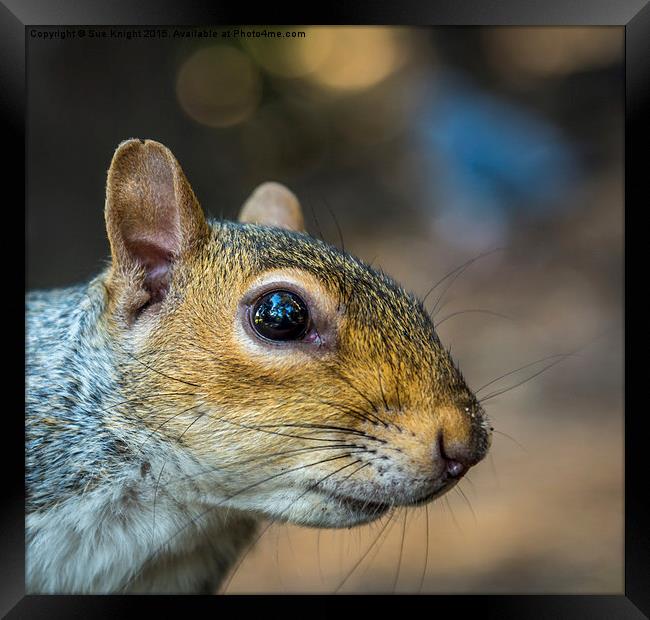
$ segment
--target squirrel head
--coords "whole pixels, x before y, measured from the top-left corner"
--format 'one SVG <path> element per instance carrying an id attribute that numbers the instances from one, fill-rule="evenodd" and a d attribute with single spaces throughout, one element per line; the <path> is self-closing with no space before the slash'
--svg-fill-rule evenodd
<path id="1" fill-rule="evenodd" d="M 130 353 L 122 358 L 120 372 L 127 398 L 133 395 L 132 420 L 149 428 L 158 438 L 187 454 L 203 468 L 192 480 L 221 505 L 309 525 L 341 528 L 374 519 L 394 506 L 421 504 L 444 493 L 487 454 L 491 435 L 486 415 L 437 335 L 423 304 L 384 274 L 352 256 L 306 234 L 299 201 L 288 189 L 274 182 L 261 185 L 243 206 L 238 222 L 208 222 L 176 159 L 166 147 L 154 141 L 129 140 L 118 146 L 109 169 L 105 215 L 113 262 L 104 279 L 108 297 L 105 319 L 111 338 Z"/>

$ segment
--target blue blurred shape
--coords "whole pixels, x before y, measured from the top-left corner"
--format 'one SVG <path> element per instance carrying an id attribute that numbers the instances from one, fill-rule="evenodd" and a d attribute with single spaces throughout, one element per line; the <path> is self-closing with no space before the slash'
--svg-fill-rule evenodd
<path id="1" fill-rule="evenodd" d="M 442 167 L 446 199 L 456 199 L 466 207 L 472 204 L 486 216 L 485 210 L 523 210 L 542 214 L 556 206 L 576 179 L 579 173 L 575 147 L 565 139 L 554 125 L 522 107 L 488 94 L 461 80 L 454 78 L 440 81 L 434 104 L 427 107 L 423 121 L 424 135 L 431 154 Z"/>

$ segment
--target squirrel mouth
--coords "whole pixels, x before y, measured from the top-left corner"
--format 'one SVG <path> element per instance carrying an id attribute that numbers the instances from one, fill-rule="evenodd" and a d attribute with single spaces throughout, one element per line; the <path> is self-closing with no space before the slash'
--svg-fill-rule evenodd
<path id="1" fill-rule="evenodd" d="M 458 482 L 455 480 L 453 481 L 447 481 L 427 494 L 410 501 L 395 502 L 391 502 L 357 498 L 327 490 L 318 489 L 319 494 L 325 497 L 354 514 L 356 519 L 360 519 L 364 522 L 373 520 L 382 516 L 394 507 L 399 506 L 412 507 L 424 505 L 444 494 Z"/>
<path id="2" fill-rule="evenodd" d="M 456 481 L 446 483 L 427 494 L 412 501 L 400 504 L 363 499 L 359 499 L 344 495 L 327 491 L 321 491 L 322 494 L 336 501 L 347 508 L 354 513 L 366 516 L 380 517 L 392 508 L 399 505 L 412 507 L 424 505 L 444 494 L 458 482 Z"/>
<path id="3" fill-rule="evenodd" d="M 445 494 L 449 490 L 457 484 L 458 480 L 454 480 L 445 482 L 444 484 L 428 494 L 408 503 L 407 506 L 420 506 L 425 504 Z"/>
<path id="4" fill-rule="evenodd" d="M 385 502 L 372 501 L 367 499 L 359 499 L 326 491 L 328 492 L 321 492 L 328 497 L 335 500 L 350 510 L 355 513 L 359 513 L 363 515 L 381 516 L 391 508 L 393 505 Z"/>

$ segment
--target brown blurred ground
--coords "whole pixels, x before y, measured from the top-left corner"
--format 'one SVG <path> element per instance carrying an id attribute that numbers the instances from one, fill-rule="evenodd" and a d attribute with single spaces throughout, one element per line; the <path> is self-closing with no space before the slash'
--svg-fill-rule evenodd
<path id="1" fill-rule="evenodd" d="M 398 513 L 383 538 L 363 557 L 385 522 L 347 531 L 319 531 L 274 524 L 245 558 L 228 585 L 227 592 L 332 592 L 344 581 L 341 592 L 413 592 L 622 593 L 623 584 L 623 371 L 622 350 L 623 154 L 623 30 L 619 28 L 562 28 L 382 29 L 308 29 L 305 40 L 165 41 L 29 41 L 27 262 L 29 288 L 60 286 L 92 276 L 107 256 L 102 217 L 104 175 L 115 145 L 131 136 L 156 138 L 173 148 L 208 213 L 231 218 L 256 183 L 271 179 L 286 183 L 300 195 L 311 232 L 339 245 L 338 222 L 346 249 L 379 267 L 422 296 L 441 276 L 488 249 L 504 248 L 470 266 L 438 304 L 436 321 L 463 310 L 489 310 L 512 318 L 469 312 L 448 318 L 438 330 L 474 388 L 536 359 L 588 346 L 527 383 L 485 403 L 497 433 L 489 456 L 453 492 L 424 509 Z M 513 385 L 543 368 L 543 363 L 507 377 L 481 393 Z M 433 310 L 442 285 L 427 300 Z M 526 156 L 537 157 L 526 167 L 517 167 Z"/>

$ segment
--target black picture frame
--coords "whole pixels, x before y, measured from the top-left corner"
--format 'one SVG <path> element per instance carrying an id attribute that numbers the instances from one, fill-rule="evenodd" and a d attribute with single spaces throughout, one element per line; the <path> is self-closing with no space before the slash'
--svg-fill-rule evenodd
<path id="1" fill-rule="evenodd" d="M 18 305 L 20 282 L 25 275 L 15 268 L 16 255 L 8 233 L 13 229 L 6 217 L 19 212 L 19 203 L 25 204 L 25 174 L 26 34 L 29 26 L 150 25 L 192 25 L 250 23 L 288 24 L 296 22 L 318 24 L 383 24 L 457 26 L 478 25 L 617 25 L 625 28 L 625 259 L 637 233 L 630 224 L 634 212 L 650 204 L 647 183 L 641 182 L 650 124 L 645 114 L 650 108 L 650 0 L 451 0 L 423 3 L 416 0 L 348 2 L 335 6 L 311 7 L 311 14 L 297 15 L 293 6 L 273 3 L 246 11 L 235 4 L 169 1 L 113 2 L 58 0 L 3 0 L 0 4 L 0 104 L 3 122 L 3 187 L 13 189 L 11 197 L 4 195 L 5 240 L 2 267 L 5 284 L 11 285 L 4 297 L 5 309 L 10 311 L 3 326 L 6 341 L 20 355 L 24 335 L 14 325 L 24 325 L 24 311 Z M 378 601 L 366 596 L 191 597 L 180 599 L 176 597 L 78 596 L 24 596 L 24 422 L 19 405 L 5 407 L 4 418 L 10 466 L 4 468 L 1 539 L 0 613 L 9 618 L 113 617 L 123 612 L 151 611 L 160 604 L 167 616 L 178 610 L 188 614 L 202 610 L 241 613 L 245 606 L 263 604 L 262 613 L 276 606 L 280 614 L 292 613 L 294 604 L 313 616 L 330 614 L 340 609 L 350 613 L 367 613 Z M 511 596 L 493 595 L 383 598 L 379 603 L 388 612 L 404 613 L 405 606 L 444 617 L 460 617 L 473 612 L 485 618 L 641 618 L 650 616 L 650 533 L 645 498 L 648 486 L 644 456 L 647 440 L 647 414 L 643 408 L 634 408 L 627 380 L 625 384 L 625 592 L 618 596 L 560 595 Z M 7 362 L 5 391 L 18 394 L 20 365 Z M 631 291 L 626 270 L 634 264 L 625 261 L 624 283 L 626 327 L 635 307 L 627 299 Z M 630 368 L 631 342 L 625 330 L 625 367 Z"/>

